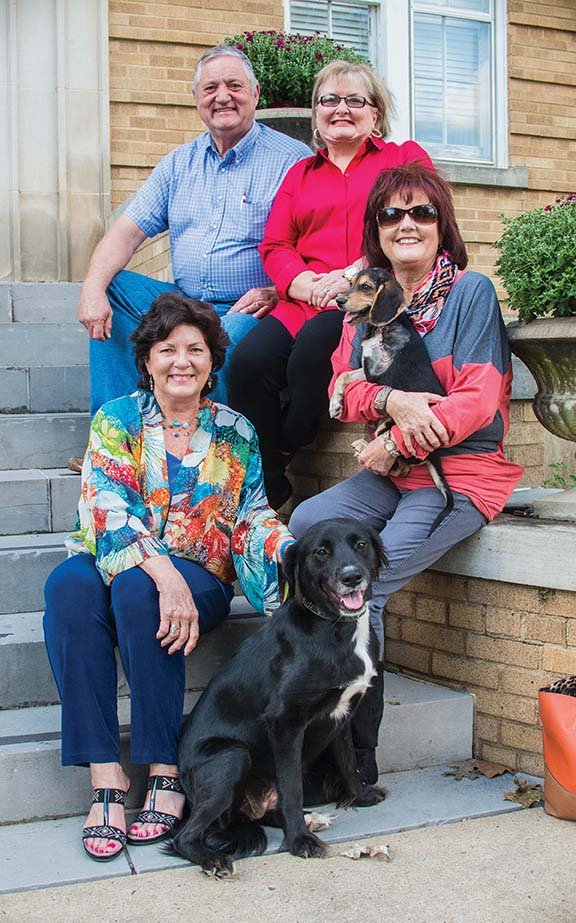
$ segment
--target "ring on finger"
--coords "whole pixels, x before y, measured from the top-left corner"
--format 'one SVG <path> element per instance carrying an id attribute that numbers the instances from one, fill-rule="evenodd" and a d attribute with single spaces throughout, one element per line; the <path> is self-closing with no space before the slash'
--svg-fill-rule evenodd
<path id="1" fill-rule="evenodd" d="M 179 631 L 179 625 L 176 623 L 171 623 L 170 628 L 170 633 L 173 634 L 177 634 Z"/>

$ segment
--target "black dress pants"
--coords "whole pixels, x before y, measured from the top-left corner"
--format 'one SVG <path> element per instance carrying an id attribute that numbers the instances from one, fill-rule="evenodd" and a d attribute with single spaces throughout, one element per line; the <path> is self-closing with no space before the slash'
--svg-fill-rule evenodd
<path id="1" fill-rule="evenodd" d="M 244 414 L 255 426 L 259 439 L 267 495 L 272 508 L 278 508 L 291 495 L 292 488 L 285 474 L 286 465 L 297 449 L 312 442 L 317 433 L 321 415 L 328 409 L 328 386 L 332 375 L 331 356 L 340 340 L 344 315 L 338 310 L 329 310 L 320 313 L 307 321 L 294 338 L 276 317 L 266 316 L 237 345 L 230 360 L 228 385 L 230 406 Z"/>

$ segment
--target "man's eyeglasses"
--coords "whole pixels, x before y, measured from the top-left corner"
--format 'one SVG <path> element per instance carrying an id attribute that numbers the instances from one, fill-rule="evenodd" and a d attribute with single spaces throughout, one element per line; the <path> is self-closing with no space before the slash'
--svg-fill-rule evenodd
<path id="1" fill-rule="evenodd" d="M 335 94 L 325 94 L 327 95 L 320 96 L 317 101 L 320 105 L 326 108 L 336 108 L 342 100 L 349 108 L 355 109 L 363 108 L 366 105 L 374 105 L 363 96 L 353 94 L 346 96 L 339 96 Z"/>
<path id="2" fill-rule="evenodd" d="M 437 209 L 432 204 L 423 204 L 404 209 L 399 207 L 383 207 L 378 210 L 376 216 L 376 222 L 380 228 L 391 227 L 400 224 L 406 214 L 418 225 L 432 225 L 437 221 L 438 217 Z"/>

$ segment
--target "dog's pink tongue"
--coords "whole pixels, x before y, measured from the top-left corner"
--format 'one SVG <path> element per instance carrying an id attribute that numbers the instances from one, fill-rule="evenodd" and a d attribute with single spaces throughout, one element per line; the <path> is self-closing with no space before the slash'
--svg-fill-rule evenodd
<path id="1" fill-rule="evenodd" d="M 364 599 L 363 593 L 360 591 L 354 591 L 352 593 L 339 597 L 340 602 L 343 607 L 352 610 L 356 610 L 362 607 Z"/>

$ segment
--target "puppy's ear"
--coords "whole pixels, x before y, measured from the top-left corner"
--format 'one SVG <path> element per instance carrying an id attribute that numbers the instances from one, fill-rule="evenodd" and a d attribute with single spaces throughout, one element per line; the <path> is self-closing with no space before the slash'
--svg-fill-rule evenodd
<path id="1" fill-rule="evenodd" d="M 282 561 L 282 569 L 288 585 L 289 595 L 291 597 L 299 595 L 298 578 L 298 568 L 297 564 L 299 551 L 298 549 L 299 543 L 295 542 L 285 549 Z"/>
<path id="2" fill-rule="evenodd" d="M 370 317 L 371 323 L 375 325 L 383 325 L 391 321 L 396 315 L 404 303 L 404 294 L 400 285 L 390 274 L 386 273 L 387 278 L 382 279 L 372 309 Z"/>

